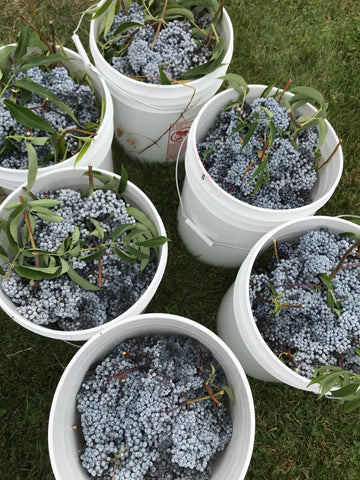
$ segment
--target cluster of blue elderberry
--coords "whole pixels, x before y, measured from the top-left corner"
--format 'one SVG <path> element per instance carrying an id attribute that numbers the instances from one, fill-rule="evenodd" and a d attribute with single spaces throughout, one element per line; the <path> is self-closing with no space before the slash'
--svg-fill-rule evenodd
<path id="1" fill-rule="evenodd" d="M 178 80 L 190 69 L 205 63 L 210 59 L 211 49 L 204 41 L 195 41 L 192 35 L 192 25 L 187 21 L 171 20 L 157 32 L 157 24 L 145 23 L 143 6 L 133 1 L 127 12 L 121 11 L 114 18 L 113 24 L 106 38 L 107 42 L 113 41 L 113 46 L 121 51 L 122 55 L 116 55 L 112 57 L 112 66 L 121 73 L 147 82 L 156 84 L 160 84 L 159 65 L 169 79 Z M 141 27 L 133 27 L 125 34 L 113 37 L 118 26 L 126 22 L 136 22 L 145 26 Z M 208 15 L 198 20 L 200 24 L 208 23 Z"/>
<path id="2" fill-rule="evenodd" d="M 240 115 L 237 107 L 222 110 L 217 116 L 215 126 L 208 131 L 204 140 L 197 145 L 198 151 L 204 162 L 205 167 L 213 179 L 226 191 L 240 200 L 258 207 L 272 209 L 287 209 L 301 207 L 311 202 L 311 190 L 317 178 L 314 151 L 318 144 L 319 134 L 316 127 L 300 132 L 295 139 L 289 133 L 290 118 L 286 108 L 279 105 L 273 97 L 255 99 L 250 106 L 246 104 Z M 236 129 L 240 119 L 246 126 L 238 131 Z M 254 128 L 250 141 L 245 140 L 247 133 Z M 268 140 L 272 134 L 271 145 Z M 272 131 L 269 127 L 272 122 Z"/>
<path id="3" fill-rule="evenodd" d="M 19 124 L 10 113 L 6 104 L 0 101 L 0 166 L 6 168 L 13 168 L 17 169 L 28 168 L 29 163 L 27 150 L 25 142 L 20 140 L 28 139 L 31 143 L 31 137 L 48 137 L 49 141 L 39 145 L 35 138 L 33 143 L 40 165 L 50 165 L 65 158 L 68 158 L 79 151 L 79 142 L 78 137 L 86 136 L 87 124 L 97 122 L 99 115 L 94 95 L 90 86 L 86 84 L 85 79 L 76 82 L 70 75 L 66 68 L 62 66 L 58 66 L 49 71 L 44 71 L 37 67 L 33 67 L 14 76 L 14 72 L 12 68 L 6 79 L 2 79 L 2 84 L 9 86 L 2 96 L 3 100 L 14 96 L 14 83 L 23 78 L 28 79 L 56 95 L 61 102 L 70 107 L 74 114 L 73 118 L 58 106 L 36 94 L 16 89 L 16 103 L 27 108 L 49 123 L 59 134 L 55 141 L 56 147 L 59 151 L 57 161 L 54 152 L 54 142 L 50 141 L 51 133 Z M 67 145 L 60 151 L 61 139 Z M 91 127 L 89 133 L 93 133 L 93 127 Z M 75 116 L 77 123 L 73 121 Z"/>
<path id="4" fill-rule="evenodd" d="M 56 214 L 63 218 L 63 221 L 53 222 L 37 217 L 34 232 L 34 242 L 40 250 L 51 253 L 57 252 L 62 243 L 74 232 L 75 226 L 79 231 L 79 244 L 81 248 L 80 255 L 70 258 L 72 268 L 90 283 L 97 286 L 101 268 L 101 289 L 95 291 L 86 289 L 74 282 L 65 274 L 55 278 L 38 281 L 29 280 L 17 274 L 14 269 L 2 280 L 1 287 L 14 303 L 18 312 L 33 323 L 63 330 L 82 330 L 98 326 L 118 316 L 129 308 L 139 299 L 151 282 L 156 270 L 156 260 L 154 256 L 142 272 L 140 260 L 133 263 L 123 262 L 111 249 L 111 234 L 118 224 L 134 224 L 136 219 L 127 213 L 127 204 L 110 190 L 95 190 L 92 195 L 83 196 L 80 191 L 69 189 L 62 189 L 37 195 L 39 199 L 46 198 L 60 202 L 51 209 Z M 90 262 L 85 261 L 80 258 L 90 253 L 100 243 L 107 245 L 101 258 Z M 103 241 L 93 235 L 95 227 L 91 219 L 97 221 L 105 233 Z"/>
<path id="5" fill-rule="evenodd" d="M 216 453 L 224 449 L 232 436 L 232 423 L 221 400 L 223 393 L 220 389 L 226 382 L 224 371 L 206 347 L 191 338 L 182 336 L 154 336 L 133 338 L 122 342 L 103 360 L 89 370 L 77 395 L 77 408 L 81 416 L 81 425 L 84 441 L 83 452 L 80 456 L 83 466 L 93 478 L 104 480 L 141 480 L 151 478 L 174 480 L 205 480 L 211 478 L 211 461 Z M 211 387 L 212 398 L 208 391 Z"/>
<path id="6" fill-rule="evenodd" d="M 249 291 L 253 314 L 260 332 L 272 350 L 285 360 L 290 361 L 289 365 L 299 369 L 299 373 L 309 378 L 313 376 L 314 368 L 319 365 L 342 365 L 349 370 L 360 373 L 360 358 L 354 351 L 360 345 L 360 291 L 359 262 L 356 249 L 350 254 L 345 256 L 345 262 L 339 263 L 344 255 L 355 243 L 355 239 L 329 232 L 326 228 L 306 233 L 295 242 L 286 242 L 278 245 L 278 262 L 274 257 L 265 267 L 254 269 L 251 275 Z M 331 275 L 340 264 L 335 276 Z"/>

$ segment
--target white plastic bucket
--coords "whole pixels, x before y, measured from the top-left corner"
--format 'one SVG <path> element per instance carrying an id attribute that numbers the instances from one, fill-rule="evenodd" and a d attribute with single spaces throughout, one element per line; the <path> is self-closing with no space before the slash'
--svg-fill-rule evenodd
<path id="1" fill-rule="evenodd" d="M 197 143 L 203 141 L 208 130 L 215 125 L 216 117 L 223 107 L 238 98 L 238 94 L 230 88 L 218 94 L 205 104 L 194 121 L 190 129 L 185 158 L 185 168 L 186 174 L 180 199 L 178 214 L 178 229 L 187 249 L 202 261 L 217 266 L 234 267 L 240 265 L 256 241 L 269 230 L 289 220 L 312 215 L 330 199 L 341 177 L 343 165 L 343 154 L 340 146 L 331 160 L 318 174 L 318 179 L 312 190 L 313 201 L 308 205 L 293 209 L 281 210 L 266 209 L 250 205 L 232 196 L 224 190 L 213 180 L 205 169 L 197 151 Z M 323 158 L 327 159 L 334 150 L 339 141 L 333 128 L 327 120 L 327 135 L 321 150 Z M 260 96 L 264 89 L 265 85 L 249 85 L 250 90 L 247 96 L 249 103 Z M 300 114 L 313 114 L 315 110 L 309 103 L 299 109 Z M 285 92 L 286 97 L 290 98 L 292 94 Z"/>
<path id="2" fill-rule="evenodd" d="M 170 85 L 156 85 L 140 82 L 124 75 L 115 70 L 104 58 L 98 48 L 97 44 L 98 32 L 102 17 L 91 21 L 90 28 L 90 50 L 97 68 L 107 83 L 113 97 L 114 107 L 115 136 L 128 154 L 136 157 L 141 160 L 160 162 L 176 159 L 179 148 L 190 127 L 192 121 L 204 103 L 216 93 L 223 81 L 219 77 L 225 75 L 233 54 L 233 28 L 227 12 L 223 9 L 223 17 L 219 25 L 219 32 L 225 35 L 227 41 L 226 54 L 221 66 L 213 72 L 199 79 L 182 84 Z"/>
<path id="3" fill-rule="evenodd" d="M 56 339 L 78 341 L 87 340 L 103 329 L 103 325 L 89 329 L 74 331 L 67 331 L 55 330 L 43 325 L 37 325 L 24 317 L 18 313 L 14 304 L 0 287 L 0 307 L 16 322 L 35 333 L 48 337 Z M 44 189 L 73 188 L 79 188 L 83 190 L 87 190 L 89 181 L 88 176 L 82 176 L 88 170 L 84 168 L 79 168 L 75 170 L 70 167 L 62 169 L 60 176 L 57 172 L 42 173 L 37 179 L 32 191 L 35 194 Z M 109 322 L 107 324 L 115 324 L 133 315 L 139 314 L 143 312 L 156 292 L 164 273 L 167 261 L 168 251 L 167 243 L 159 247 L 158 263 L 156 272 L 150 284 L 141 297 L 126 311 Z M 166 236 L 165 227 L 155 207 L 148 197 L 137 187 L 128 181 L 126 190 L 123 196 L 128 203 L 140 210 L 152 221 L 156 228 L 159 235 Z M 19 195 L 22 191 L 22 187 L 18 187 L 0 206 L 0 217 L 7 218 L 10 213 L 5 211 L 5 208 L 8 203 L 19 199 Z M 97 170 L 111 177 L 121 178 L 118 175 L 110 173 L 104 170 L 98 169 Z M 4 239 L 5 239 L 4 232 L 0 233 L 1 244 L 5 244 Z M 99 186 L 99 183 L 94 177 L 94 184 Z"/>
<path id="4" fill-rule="evenodd" d="M 247 379 L 241 366 L 234 354 L 218 336 L 200 324 L 186 318 L 174 315 L 153 313 L 128 318 L 121 323 L 109 326 L 100 331 L 79 350 L 67 366 L 60 380 L 54 396 L 49 417 L 48 438 L 49 453 L 55 480 L 86 480 L 90 477 L 80 464 L 79 453 L 81 442 L 81 429 L 74 430 L 72 426 L 79 423 L 79 415 L 76 410 L 76 396 L 85 375 L 92 364 L 106 356 L 117 345 L 123 340 L 139 336 L 154 335 L 187 335 L 197 340 L 209 349 L 223 368 L 230 387 L 234 393 L 235 401 L 229 405 L 233 426 L 232 439 L 226 447 L 216 458 L 213 468 L 212 480 L 241 480 L 245 477 L 252 454 L 255 429 L 255 419 L 252 395 Z"/>
<path id="5" fill-rule="evenodd" d="M 249 281 L 254 262 L 259 255 L 272 245 L 274 237 L 278 242 L 292 241 L 311 230 L 316 230 L 322 227 L 327 227 L 332 233 L 353 232 L 358 235 L 360 234 L 360 227 L 348 221 L 338 218 L 322 216 L 311 217 L 293 220 L 270 231 L 254 245 L 241 267 L 235 281 L 226 293 L 221 302 L 217 317 L 217 331 L 219 335 L 232 350 L 238 358 L 245 371 L 248 375 L 261 380 L 273 382 L 282 382 L 296 388 L 319 393 L 319 385 L 314 385 L 307 387 L 310 379 L 300 375 L 284 364 L 272 351 L 264 340 L 258 329 L 252 312 L 249 295 Z"/>
<path id="6" fill-rule="evenodd" d="M 97 134 L 86 152 L 78 162 L 76 168 L 84 167 L 91 163 L 94 168 L 101 168 L 109 171 L 113 171 L 113 164 L 111 146 L 114 134 L 113 117 L 113 104 L 110 92 L 105 82 L 86 66 L 79 55 L 71 50 L 64 48 L 65 54 L 72 60 L 64 61 L 65 66 L 72 72 L 82 71 L 88 74 L 94 87 L 95 94 L 100 104 L 105 101 L 105 112 L 102 123 L 99 128 Z M 7 193 L 11 193 L 13 190 L 26 182 L 28 170 L 12 169 L 0 167 L 0 187 Z M 53 172 L 60 173 L 64 167 L 74 166 L 76 159 L 76 154 L 70 158 L 60 163 L 44 167 L 40 170 L 44 173 Z"/>

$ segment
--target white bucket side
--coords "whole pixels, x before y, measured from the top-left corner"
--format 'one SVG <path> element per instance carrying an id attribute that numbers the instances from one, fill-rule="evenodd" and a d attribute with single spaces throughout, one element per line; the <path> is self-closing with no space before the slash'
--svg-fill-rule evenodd
<path id="1" fill-rule="evenodd" d="M 74 341 L 80 341 L 89 339 L 98 332 L 102 330 L 103 325 L 89 329 L 74 331 L 67 331 L 55 330 L 43 325 L 38 325 L 28 320 L 17 312 L 16 307 L 6 294 L 0 289 L 0 306 L 10 318 L 29 330 L 40 335 L 56 339 Z M 79 188 L 86 190 L 88 186 L 88 177 L 81 175 L 88 170 L 84 168 L 75 169 L 75 171 L 71 168 L 64 168 L 61 173 L 61 176 L 51 173 L 40 174 L 37 179 L 32 191 L 35 194 L 44 189 L 71 188 Z M 159 252 L 157 268 L 154 276 L 150 284 L 141 297 L 127 310 L 117 317 L 106 323 L 106 325 L 120 322 L 130 316 L 142 313 L 146 308 L 155 294 L 165 271 L 168 253 L 168 248 L 167 243 L 159 247 Z M 148 216 L 155 226 L 159 235 L 166 236 L 165 227 L 154 205 L 148 197 L 140 189 L 130 182 L 128 182 L 124 197 L 127 202 L 136 207 Z M 14 192 L 7 197 L 0 207 L 0 216 L 6 219 L 10 213 L 5 211 L 6 205 L 11 201 L 19 200 L 18 199 L 23 187 L 18 187 Z M 99 172 L 120 178 L 118 175 L 110 173 L 101 169 L 97 169 Z M 100 183 L 94 178 L 95 186 Z M 0 238 L 4 239 L 4 234 L 2 231 Z"/>
<path id="2" fill-rule="evenodd" d="M 213 471 L 212 480 L 221 480 L 225 478 L 233 480 L 241 480 L 245 477 L 250 461 L 253 449 L 255 429 L 255 416 L 252 395 L 247 379 L 241 366 L 234 354 L 218 336 L 198 323 L 180 316 L 158 313 L 141 315 L 126 319 L 121 324 L 108 326 L 101 331 L 84 345 L 80 349 L 69 363 L 60 380 L 53 399 L 49 418 L 48 443 L 51 463 L 56 480 L 66 480 L 73 477 L 79 480 L 86 480 L 90 478 L 82 467 L 79 460 L 80 437 L 79 430 L 73 430 L 72 425 L 79 423 L 79 416 L 76 411 L 76 394 L 88 369 L 93 363 L 107 355 L 117 344 L 126 339 L 139 336 L 162 334 L 167 335 L 187 335 L 197 340 L 209 349 L 222 366 L 230 386 L 234 392 L 235 400 L 230 406 L 230 413 L 233 423 L 233 436 L 226 448 L 216 458 Z"/>
<path id="3" fill-rule="evenodd" d="M 90 162 L 94 168 L 101 168 L 109 171 L 113 171 L 113 163 L 111 147 L 114 131 L 113 118 L 114 112 L 112 98 L 109 90 L 104 80 L 95 75 L 93 71 L 86 67 L 78 54 L 64 47 L 65 55 L 71 59 L 63 62 L 73 72 L 83 71 L 88 74 L 94 87 L 95 94 L 99 103 L 105 100 L 105 111 L 102 123 L 99 128 L 97 134 L 91 144 L 87 151 L 78 162 L 75 168 L 87 166 Z M 0 187 L 8 194 L 21 185 L 26 183 L 28 170 L 24 170 L 0 167 Z M 53 172 L 59 172 L 64 168 L 74 166 L 77 155 L 75 155 L 58 164 L 42 167 L 40 171 L 44 173 Z"/>
<path id="4" fill-rule="evenodd" d="M 184 223 L 187 218 L 195 224 L 197 228 L 212 240 L 212 245 L 198 250 L 191 244 L 196 234 L 182 225 L 178 226 L 184 234 L 184 240 L 187 246 L 192 253 L 199 255 L 199 259 L 215 265 L 234 266 L 239 265 L 244 259 L 246 249 L 250 250 L 256 240 L 269 230 L 287 221 L 294 219 L 312 215 L 327 202 L 333 193 L 341 177 L 343 165 L 343 154 L 340 146 L 331 160 L 324 168 L 319 171 L 319 177 L 313 189 L 313 201 L 308 205 L 299 208 L 278 210 L 266 209 L 253 206 L 239 200 L 223 190 L 210 176 L 204 167 L 197 151 L 197 143 L 203 140 L 209 128 L 215 125 L 216 116 L 223 107 L 238 98 L 238 94 L 230 89 L 218 94 L 203 106 L 190 129 L 185 158 L 186 179 L 188 184 L 182 194 L 179 209 L 182 214 L 182 219 L 179 211 L 180 223 Z M 327 120 L 327 136 L 321 150 L 324 159 L 328 158 L 338 144 L 338 137 Z M 247 97 L 250 102 L 259 97 L 266 86 L 262 85 L 249 85 L 250 90 Z M 316 110 L 309 103 L 298 109 L 301 114 L 311 114 Z M 286 92 L 287 98 L 291 98 L 292 94 Z M 229 246 L 224 249 L 223 244 Z"/>
<path id="5" fill-rule="evenodd" d="M 221 76 L 225 75 L 233 54 L 233 31 L 230 17 L 224 9 L 223 17 L 218 29 L 225 34 L 227 42 L 226 51 L 223 63 L 219 68 L 199 79 L 182 84 L 170 85 L 155 85 L 137 81 L 122 74 L 114 69 L 104 58 L 98 48 L 96 41 L 98 34 L 101 18 L 91 21 L 89 39 L 90 49 L 96 66 L 103 76 L 108 85 L 113 98 L 114 106 L 114 117 L 116 136 L 126 153 L 148 161 L 163 161 L 175 159 L 183 137 L 175 141 L 179 131 L 189 130 L 189 125 L 204 103 L 215 94 L 222 84 Z"/>
<path id="6" fill-rule="evenodd" d="M 262 237 L 254 246 L 240 268 L 235 281 L 223 298 L 217 315 L 217 330 L 220 336 L 235 353 L 247 374 L 261 380 L 282 382 L 299 389 L 319 393 L 319 385 L 313 385 L 308 388 L 309 379 L 296 373 L 284 364 L 272 351 L 263 338 L 257 327 L 255 319 L 252 313 L 249 294 L 249 281 L 254 262 L 259 255 L 272 245 L 272 239 L 276 238 L 277 242 L 292 241 L 311 230 L 316 230 L 325 226 L 332 232 L 338 233 L 351 231 L 359 235 L 360 227 L 343 219 L 323 216 L 314 216 L 293 220 L 275 228 Z"/>

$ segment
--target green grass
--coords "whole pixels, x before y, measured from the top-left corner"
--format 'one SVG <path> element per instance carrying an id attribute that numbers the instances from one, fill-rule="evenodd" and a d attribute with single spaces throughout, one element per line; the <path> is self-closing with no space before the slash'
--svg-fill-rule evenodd
<path id="1" fill-rule="evenodd" d="M 286 0 L 235 0 L 229 0 L 227 8 L 232 19 L 236 36 L 233 60 L 229 71 L 242 74 L 249 83 L 269 83 L 281 74 L 284 85 L 290 76 L 294 85 L 309 85 L 321 91 L 329 102 L 329 119 L 343 143 L 345 166 L 341 181 L 332 198 L 318 214 L 335 215 L 343 213 L 359 214 L 360 208 L 359 168 L 360 144 L 358 132 L 360 121 L 358 96 L 360 89 L 360 58 L 358 51 L 360 36 L 360 15 L 351 0 Z M 360 476 L 360 411 L 344 415 L 342 405 L 287 386 L 249 379 L 253 393 L 256 411 L 256 439 L 247 480 L 357 480 Z M 77 349 L 63 342 L 40 337 L 24 329 L 9 319 L 0 310 L 0 480 L 49 480 L 53 478 L 47 450 L 47 423 L 52 398 L 61 374 Z M 129 172 L 130 180 L 144 190 L 155 204 L 163 219 L 170 239 L 168 265 L 161 285 L 147 311 L 179 314 L 197 321 L 215 330 L 217 309 L 224 294 L 235 278 L 238 269 L 222 269 L 200 263 L 186 251 L 177 233 L 176 220 L 178 201 L 175 184 L 175 170 L 173 165 L 156 165 L 142 164 L 124 157 L 116 144 L 114 150 L 117 172 L 122 161 Z M 40 20 L 44 24 L 53 18 L 60 41 L 72 50 L 71 34 L 78 22 L 81 12 L 93 3 L 89 1 L 60 0 L 55 2 L 36 1 Z M 26 2 L 14 1 L 3 4 L 0 20 L 0 43 L 12 43 L 22 22 L 17 19 L 17 8 L 30 17 Z M 84 20 L 80 30 L 82 40 L 87 45 L 88 20 Z M 180 180 L 185 175 L 181 166 Z"/>

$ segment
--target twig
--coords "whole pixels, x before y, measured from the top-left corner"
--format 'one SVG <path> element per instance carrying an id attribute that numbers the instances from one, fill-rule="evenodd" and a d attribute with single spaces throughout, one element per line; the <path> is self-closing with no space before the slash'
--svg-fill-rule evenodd
<path id="1" fill-rule="evenodd" d="M 340 139 L 337 145 L 331 154 L 325 162 L 315 170 L 316 173 L 320 171 L 325 165 L 329 163 L 329 162 L 336 152 L 342 143 L 342 139 Z"/>
<path id="2" fill-rule="evenodd" d="M 338 264 L 334 269 L 329 276 L 331 280 L 332 279 L 333 279 L 340 270 L 342 267 L 346 259 L 350 254 L 353 250 L 360 247 L 360 239 L 359 239 L 350 247 L 348 248 L 341 258 Z"/>
<path id="3" fill-rule="evenodd" d="M 203 380 L 205 388 L 207 391 L 210 397 L 214 402 L 217 406 L 221 405 L 221 401 L 220 403 L 216 398 L 214 394 L 211 390 L 206 380 L 203 370 L 203 361 L 201 355 L 199 351 L 196 351 L 200 359 L 200 365 L 199 370 Z"/>
<path id="4" fill-rule="evenodd" d="M 289 87 L 291 82 L 291 80 L 290 78 L 284 88 L 280 94 L 278 99 L 277 102 L 279 104 L 284 94 Z"/>
<path id="5" fill-rule="evenodd" d="M 153 50 L 155 44 L 157 39 L 163 22 L 163 18 L 165 14 L 168 2 L 168 0 L 165 0 L 163 8 L 161 15 L 161 17 L 158 21 L 158 24 L 154 39 L 151 46 L 151 50 Z"/>
<path id="6" fill-rule="evenodd" d="M 277 264 L 279 263 L 279 259 L 277 246 L 277 242 L 275 238 L 272 238 L 274 250 L 276 262 Z"/>

